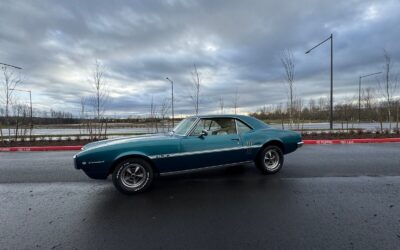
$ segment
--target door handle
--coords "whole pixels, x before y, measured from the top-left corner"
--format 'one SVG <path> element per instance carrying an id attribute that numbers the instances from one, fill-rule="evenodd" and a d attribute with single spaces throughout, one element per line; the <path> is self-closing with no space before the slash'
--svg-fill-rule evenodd
<path id="1" fill-rule="evenodd" d="M 233 138 L 230 140 L 235 141 L 240 141 L 240 139 L 238 138 Z"/>

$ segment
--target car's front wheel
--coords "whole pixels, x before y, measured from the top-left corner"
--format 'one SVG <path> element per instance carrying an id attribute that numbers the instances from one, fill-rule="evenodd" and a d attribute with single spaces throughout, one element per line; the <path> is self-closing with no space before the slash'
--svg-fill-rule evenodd
<path id="1" fill-rule="evenodd" d="M 146 161 L 142 159 L 135 158 L 131 158 L 123 161 L 117 165 L 113 173 L 112 177 L 113 183 L 117 190 L 125 194 L 133 194 L 137 193 L 142 192 L 151 186 L 154 178 L 154 172 L 150 164 Z"/>
<path id="2" fill-rule="evenodd" d="M 260 153 L 255 162 L 258 169 L 259 169 L 261 173 L 266 174 L 272 174 L 276 173 L 282 168 L 284 160 L 284 156 L 282 151 L 279 147 L 274 145 L 272 145 L 265 147 Z"/>

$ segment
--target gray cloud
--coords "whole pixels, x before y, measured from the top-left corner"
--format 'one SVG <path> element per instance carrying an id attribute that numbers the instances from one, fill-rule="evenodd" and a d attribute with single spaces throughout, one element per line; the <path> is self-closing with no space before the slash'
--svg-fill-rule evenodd
<path id="1" fill-rule="evenodd" d="M 111 95 L 107 114 L 136 115 L 148 113 L 151 97 L 157 103 L 170 96 L 170 86 L 165 77 L 169 77 L 175 81 L 177 114 L 189 114 L 192 110 L 190 97 L 191 77 L 194 63 L 198 66 L 202 81 L 201 98 L 201 113 L 218 112 L 218 99 L 223 96 L 227 112 L 232 105 L 236 89 L 240 94 L 239 103 L 241 112 L 250 112 L 263 105 L 286 103 L 286 90 L 284 84 L 284 73 L 279 58 L 285 49 L 292 49 L 296 63 L 296 93 L 305 100 L 329 94 L 329 45 L 325 44 L 308 55 L 303 54 L 306 50 L 333 33 L 334 37 L 335 102 L 356 95 L 358 75 L 382 70 L 384 48 L 390 53 L 394 61 L 398 61 L 400 54 L 398 43 L 400 32 L 398 28 L 400 5 L 399 1 L 316 1 L 196 1 L 192 0 L 146 1 L 7 1 L 0 2 L 0 47 L 0 61 L 22 66 L 25 77 L 23 87 L 33 90 L 35 103 L 41 108 L 50 108 L 78 113 L 80 97 L 90 95 L 92 90 L 88 80 L 96 59 L 104 65 Z M 376 80 L 365 80 L 365 86 L 377 86 Z"/>

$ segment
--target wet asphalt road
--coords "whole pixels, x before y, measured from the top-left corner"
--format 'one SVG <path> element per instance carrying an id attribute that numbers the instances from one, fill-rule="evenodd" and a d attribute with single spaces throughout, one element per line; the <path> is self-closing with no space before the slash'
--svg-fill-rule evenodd
<path id="1" fill-rule="evenodd" d="M 119 194 L 113 187 L 110 181 L 92 181 L 81 172 L 73 169 L 71 158 L 74 152 L 0 153 L 0 249 L 189 249 L 220 248 L 239 249 L 256 248 L 261 249 L 294 248 L 400 249 L 400 144 L 390 144 L 305 146 L 295 153 L 286 156 L 284 169 L 275 176 L 261 176 L 252 165 L 226 168 L 193 174 L 165 177 L 157 181 L 152 189 L 140 195 L 130 197 Z"/>

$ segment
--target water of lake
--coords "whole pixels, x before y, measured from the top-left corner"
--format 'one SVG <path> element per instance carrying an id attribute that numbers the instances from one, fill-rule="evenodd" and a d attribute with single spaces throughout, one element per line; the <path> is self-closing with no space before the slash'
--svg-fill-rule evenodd
<path id="1" fill-rule="evenodd" d="M 34 129 L 32 135 L 70 135 L 87 134 L 87 132 L 79 129 L 69 128 L 52 128 L 48 129 Z M 108 128 L 108 134 L 115 134 L 138 133 L 150 133 L 157 132 L 153 129 L 149 128 Z M 350 129 L 354 128 L 354 129 L 358 128 L 368 130 L 375 130 L 380 129 L 380 123 L 352 123 L 354 124 L 349 123 L 348 128 Z M 313 129 L 317 130 L 329 129 L 329 123 L 306 123 L 299 127 L 305 129 Z M 334 123 L 334 129 L 342 129 L 342 124 L 340 123 Z M 273 124 L 270 126 L 277 128 L 282 128 L 281 124 Z M 383 123 L 383 129 L 389 128 L 389 123 Z M 165 130 L 159 129 L 158 133 L 168 132 L 167 128 L 163 129 Z M 8 135 L 8 129 L 2 129 L 4 135 Z M 288 124 L 284 124 L 285 129 L 289 129 Z M 397 125 L 392 122 L 392 129 Z M 343 127 L 346 130 L 347 126 L 344 122 Z M 292 129 L 296 130 L 297 126 Z"/>

